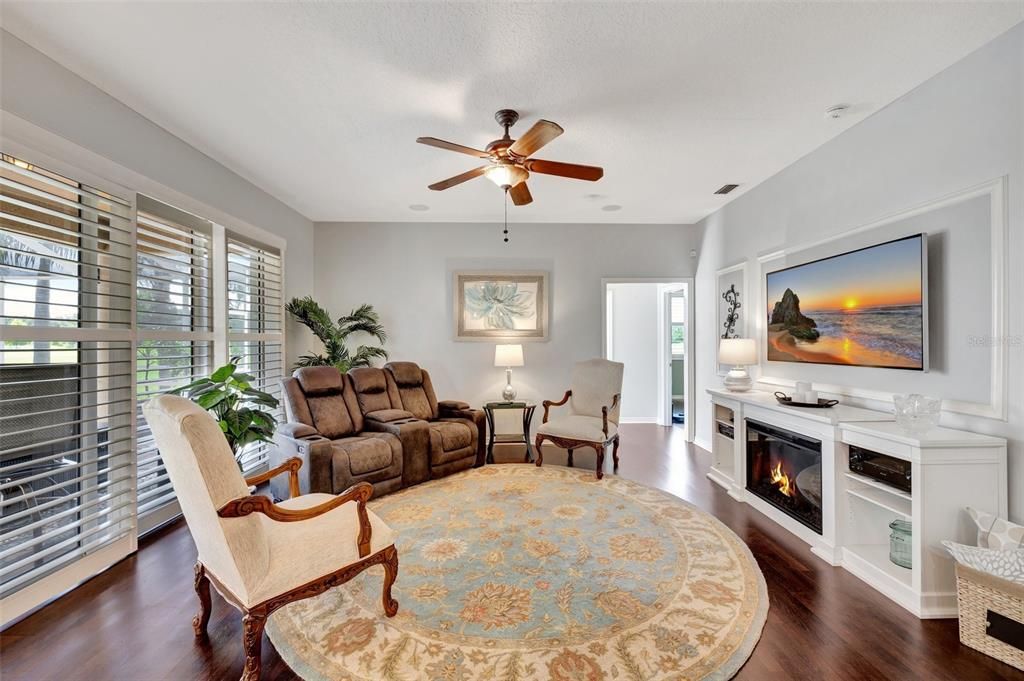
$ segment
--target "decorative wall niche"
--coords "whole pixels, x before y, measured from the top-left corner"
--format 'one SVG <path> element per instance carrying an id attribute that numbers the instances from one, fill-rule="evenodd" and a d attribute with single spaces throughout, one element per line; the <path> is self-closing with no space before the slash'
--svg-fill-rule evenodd
<path id="1" fill-rule="evenodd" d="M 827 239 L 762 255 L 758 259 L 758 275 L 747 298 L 759 300 L 753 317 L 760 346 L 762 373 L 759 382 L 769 387 L 790 387 L 797 380 L 812 380 L 820 391 L 871 402 L 891 404 L 893 394 L 917 392 L 942 398 L 945 411 L 1002 420 L 1007 419 L 1007 265 L 1007 211 L 1006 178 L 1003 177 L 895 214 Z M 928 292 L 929 370 L 923 373 L 859 367 L 808 365 L 768 361 L 766 354 L 768 304 L 764 285 L 767 272 L 920 232 L 928 233 Z"/>

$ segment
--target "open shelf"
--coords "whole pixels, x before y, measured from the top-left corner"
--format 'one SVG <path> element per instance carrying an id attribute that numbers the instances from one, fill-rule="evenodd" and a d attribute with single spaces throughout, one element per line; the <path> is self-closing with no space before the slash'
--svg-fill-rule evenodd
<path id="1" fill-rule="evenodd" d="M 847 493 L 852 496 L 868 502 L 888 511 L 904 517 L 908 519 L 912 517 L 912 505 L 910 499 L 900 497 L 874 487 L 864 486 L 857 486 L 847 488 Z"/>
<path id="2" fill-rule="evenodd" d="M 912 587 L 912 569 L 904 568 L 891 562 L 889 558 L 889 545 L 862 544 L 860 545 L 847 545 L 844 550 L 863 563 L 895 580 L 906 587 Z"/>
<path id="3" fill-rule="evenodd" d="M 844 475 L 849 479 L 861 484 L 876 488 L 880 490 L 909 501 L 912 499 L 911 494 L 898 489 L 884 483 L 848 470 Z"/>

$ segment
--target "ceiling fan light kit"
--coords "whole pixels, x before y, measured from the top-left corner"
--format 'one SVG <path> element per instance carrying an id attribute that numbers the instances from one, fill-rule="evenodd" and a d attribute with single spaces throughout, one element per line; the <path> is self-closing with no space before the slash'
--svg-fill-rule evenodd
<path id="1" fill-rule="evenodd" d="M 532 203 L 532 197 L 525 183 L 532 172 L 588 181 L 598 181 L 603 175 L 603 169 L 599 167 L 533 159 L 532 155 L 564 132 L 562 127 L 551 121 L 539 120 L 518 139 L 513 139 L 508 132 L 519 119 L 519 113 L 510 109 L 502 109 L 495 113 L 495 120 L 504 128 L 504 136 L 491 142 L 482 150 L 430 137 L 417 138 L 418 143 L 464 154 L 489 161 L 485 165 L 428 186 L 430 190 L 441 191 L 483 175 L 499 187 L 505 190 L 516 206 Z"/>

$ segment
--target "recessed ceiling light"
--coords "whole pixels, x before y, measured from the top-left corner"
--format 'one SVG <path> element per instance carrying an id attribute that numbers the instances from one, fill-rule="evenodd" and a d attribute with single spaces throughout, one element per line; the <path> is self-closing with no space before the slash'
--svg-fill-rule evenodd
<path id="1" fill-rule="evenodd" d="M 623 206 L 616 204 L 609 204 L 602 207 L 602 210 L 608 212 L 613 212 L 621 210 Z"/>
<path id="2" fill-rule="evenodd" d="M 430 206 L 423 204 L 412 204 L 407 207 L 411 210 L 419 212 L 428 211 Z"/>
<path id="3" fill-rule="evenodd" d="M 844 116 L 849 110 L 849 105 L 843 104 L 839 104 L 828 108 L 825 112 L 825 119 L 838 119 Z"/>

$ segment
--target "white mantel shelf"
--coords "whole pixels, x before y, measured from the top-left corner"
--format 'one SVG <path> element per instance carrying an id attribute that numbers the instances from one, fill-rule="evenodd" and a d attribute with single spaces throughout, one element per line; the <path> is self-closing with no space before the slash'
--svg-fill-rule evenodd
<path id="1" fill-rule="evenodd" d="M 938 427 L 913 435 L 896 424 L 894 414 L 841 404 L 821 409 L 780 405 L 772 392 L 759 390 L 737 393 L 719 387 L 707 390 L 712 400 L 712 465 L 707 476 L 738 501 L 746 503 L 808 543 L 812 552 L 833 566 L 841 566 L 922 619 L 957 616 L 954 565 L 939 543 L 944 539 L 973 544 L 974 534 L 963 510 L 967 505 L 1006 518 L 1008 501 L 1006 442 L 1001 438 Z M 746 489 L 747 451 L 747 418 L 820 440 L 822 455 L 822 533 L 815 532 Z M 910 494 L 849 470 L 849 454 L 851 445 L 911 462 L 912 490 Z M 912 569 L 900 568 L 889 561 L 888 523 L 899 518 L 912 521 Z"/>
<path id="2" fill-rule="evenodd" d="M 711 388 L 706 391 L 714 397 L 736 401 L 760 407 L 815 422 L 833 425 L 863 421 L 881 421 L 894 418 L 893 414 L 840 404 L 829 408 L 797 407 L 780 404 L 772 392 L 753 390 L 745 392 L 732 392 L 725 389 Z"/>

